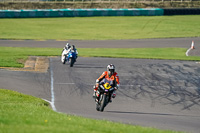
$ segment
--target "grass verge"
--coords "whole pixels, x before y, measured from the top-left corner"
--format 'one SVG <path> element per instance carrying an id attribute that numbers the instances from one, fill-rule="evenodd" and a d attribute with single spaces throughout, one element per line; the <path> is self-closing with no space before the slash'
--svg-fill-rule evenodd
<path id="1" fill-rule="evenodd" d="M 38 98 L 31 96 L 26 95 L 13 91 L 2 89 L 0 89 L 0 128 L 2 133 L 20 133 L 24 132 L 31 133 L 70 133 L 100 133 L 98 132 L 105 133 L 134 133 L 132 132 L 139 133 L 178 133 L 174 131 L 157 130 L 157 129 L 144 127 L 129 125 L 118 123 L 116 123 L 104 120 L 96 120 L 77 116 L 69 115 L 64 114 L 55 112 L 51 110 L 48 103 Z"/>
<path id="2" fill-rule="evenodd" d="M 123 58 L 136 58 L 157 59 L 161 59 L 180 60 L 192 60 L 199 61 L 200 57 L 190 56 L 186 56 L 185 53 L 187 49 L 183 48 L 125 48 L 121 49 L 117 48 L 82 48 L 78 49 L 79 53 L 79 56 L 88 57 L 102 57 Z M 12 47 L 0 47 L 0 67 L 22 67 L 24 66 L 24 62 L 28 57 L 29 56 L 60 56 L 61 54 L 62 49 L 56 48 L 32 48 Z"/>
<path id="3" fill-rule="evenodd" d="M 36 18 L 4 19 L 0 19 L 0 39 L 31 39 L 42 40 L 46 39 L 67 40 L 111 40 L 132 39 L 155 38 L 163 38 L 186 37 L 200 37 L 200 19 L 199 15 L 182 15 L 180 16 L 137 16 L 104 17 L 76 17 L 54 18 Z"/>
<path id="4" fill-rule="evenodd" d="M 200 60 L 200 57 L 196 56 L 186 56 L 185 53 L 188 50 L 185 48 L 82 48 L 79 50 L 81 54 L 80 54 L 81 56 L 92 57 L 103 57 L 122 58 L 132 58 L 157 59 L 177 60 Z"/>

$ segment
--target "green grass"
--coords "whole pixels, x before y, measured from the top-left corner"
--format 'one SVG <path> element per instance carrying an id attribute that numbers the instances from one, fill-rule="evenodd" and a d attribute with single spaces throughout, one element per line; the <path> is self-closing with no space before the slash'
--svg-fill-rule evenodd
<path id="1" fill-rule="evenodd" d="M 24 132 L 31 133 L 134 133 L 178 133 L 174 131 L 159 130 L 151 128 L 129 125 L 102 120 L 97 120 L 71 115 L 64 114 L 55 112 L 51 110 L 48 103 L 38 98 L 31 96 L 26 95 L 13 91 L 8 90 L 0 89 L 0 127 L 1 133 L 20 133 Z"/>
<path id="2" fill-rule="evenodd" d="M 200 19 L 199 15 L 183 15 L 181 16 L 155 16 L 125 17 L 80 17 L 58 18 L 40 18 L 18 19 L 0 19 L 0 39 L 45 39 L 68 40 L 74 39 L 83 40 L 110 40 L 131 39 L 154 38 L 163 38 L 186 37 L 200 37 Z"/>
<path id="3" fill-rule="evenodd" d="M 200 60 L 200 57 L 190 56 L 186 56 L 185 54 L 187 50 L 186 48 L 82 48 L 79 50 L 81 56 L 92 57 L 103 57 L 122 58 L 136 58 L 155 59 L 161 59 L 178 60 Z"/>
<path id="4" fill-rule="evenodd" d="M 15 47 L 0 47 L 0 66 L 3 67 L 23 67 L 24 65 L 25 60 L 29 57 L 27 56 L 56 56 L 61 55 L 61 53 L 62 49 L 50 48 L 31 48 Z"/>
<path id="5" fill-rule="evenodd" d="M 130 49 L 125 48 L 121 49 L 117 48 L 80 48 L 78 49 L 79 55 L 79 56 L 86 57 L 103 57 L 124 58 L 136 58 L 157 59 L 161 59 L 182 60 L 192 60 L 199 61 L 200 57 L 190 56 L 186 56 L 185 53 L 187 49 L 183 48 L 128 48 Z M 12 47 L 0 47 L 0 67 L 23 67 L 24 65 L 25 60 L 30 56 L 60 56 L 61 54 L 62 49 L 58 48 L 32 48 Z"/>

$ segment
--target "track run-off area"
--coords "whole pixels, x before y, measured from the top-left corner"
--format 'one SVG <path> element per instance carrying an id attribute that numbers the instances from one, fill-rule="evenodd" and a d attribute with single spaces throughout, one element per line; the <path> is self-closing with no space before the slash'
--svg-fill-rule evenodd
<path id="1" fill-rule="evenodd" d="M 9 89 L 44 99 L 50 102 L 53 110 L 60 112 L 98 119 L 103 119 L 130 124 L 170 130 L 181 131 L 196 133 L 200 133 L 200 64 L 193 61 L 163 60 L 137 59 L 113 58 L 109 58 L 79 57 L 73 68 L 70 68 L 67 64 L 63 65 L 60 60 L 60 57 L 49 58 L 49 69 L 45 73 L 29 71 L 13 71 L 2 69 L 0 69 L 0 88 Z M 97 47 L 108 48 L 125 48 L 154 47 L 179 47 L 190 48 L 192 41 L 196 42 L 195 49 L 189 52 L 190 56 L 194 55 L 198 56 L 200 44 L 200 38 L 177 38 L 175 39 L 149 39 L 145 40 L 93 41 L 79 41 L 74 40 L 69 42 L 73 44 L 78 48 L 93 48 Z M 119 75 L 121 85 L 113 102 L 108 105 L 103 112 L 97 112 L 95 108 L 95 102 L 92 97 L 93 91 L 93 86 L 97 78 L 106 70 L 106 66 L 111 63 L 114 64 Z M 48 47 L 63 48 L 66 42 L 67 41 L 53 41 L 55 40 L 40 41 L 26 40 L 24 41 L 0 40 L 0 46 L 25 47 Z"/>

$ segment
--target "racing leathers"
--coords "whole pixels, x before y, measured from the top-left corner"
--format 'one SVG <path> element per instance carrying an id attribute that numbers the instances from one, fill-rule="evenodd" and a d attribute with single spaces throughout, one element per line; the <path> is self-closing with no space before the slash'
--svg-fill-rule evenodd
<path id="1" fill-rule="evenodd" d="M 120 84 L 119 81 L 119 77 L 117 73 L 118 72 L 115 72 L 111 75 L 108 74 L 108 71 L 104 71 L 100 77 L 96 80 L 96 85 L 94 87 L 94 92 L 93 97 L 96 97 L 96 92 L 98 89 L 100 83 L 101 85 L 101 81 L 105 78 L 107 79 L 105 80 L 113 81 L 113 84 L 110 86 L 114 87 L 115 90 L 113 92 L 111 97 L 114 98 L 115 98 L 116 94 L 116 90 L 118 89 Z"/>
<path id="2" fill-rule="evenodd" d="M 65 59 L 65 56 L 68 56 L 68 53 L 72 50 L 74 50 L 75 54 L 76 52 L 76 57 L 77 59 L 78 53 L 77 49 L 74 48 L 74 49 L 70 47 L 69 49 L 63 48 L 62 54 L 61 57 L 61 62 L 63 63 Z M 76 61 L 76 59 L 74 60 Z"/>

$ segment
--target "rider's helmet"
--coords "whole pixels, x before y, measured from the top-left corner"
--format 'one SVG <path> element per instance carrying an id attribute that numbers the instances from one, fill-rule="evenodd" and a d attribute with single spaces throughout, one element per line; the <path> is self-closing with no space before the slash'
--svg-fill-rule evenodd
<path id="1" fill-rule="evenodd" d="M 75 46 L 73 44 L 71 49 L 74 50 L 75 50 Z"/>
<path id="2" fill-rule="evenodd" d="M 65 48 L 68 49 L 71 47 L 69 43 L 66 43 Z"/>
<path id="3" fill-rule="evenodd" d="M 113 64 L 109 64 L 107 67 L 107 71 L 109 75 L 110 76 L 114 74 L 115 70 L 115 66 Z"/>

